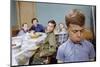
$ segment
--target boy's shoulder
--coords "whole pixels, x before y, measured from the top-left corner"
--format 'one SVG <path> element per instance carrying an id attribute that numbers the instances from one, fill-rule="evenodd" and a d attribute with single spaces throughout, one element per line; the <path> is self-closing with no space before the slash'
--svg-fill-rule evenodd
<path id="1" fill-rule="evenodd" d="M 90 41 L 86 40 L 83 41 L 84 45 L 86 45 L 88 47 L 93 47 L 93 45 Z"/>
<path id="2" fill-rule="evenodd" d="M 63 44 L 59 46 L 59 49 L 63 49 L 63 50 L 70 45 L 70 43 L 68 39 L 67 41 L 63 43 Z"/>

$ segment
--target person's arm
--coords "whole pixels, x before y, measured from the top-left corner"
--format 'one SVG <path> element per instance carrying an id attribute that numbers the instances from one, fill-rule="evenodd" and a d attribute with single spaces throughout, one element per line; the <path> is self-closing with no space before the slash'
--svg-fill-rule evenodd
<path id="1" fill-rule="evenodd" d="M 57 63 L 63 63 L 63 61 L 59 60 L 57 60 Z"/>
<path id="2" fill-rule="evenodd" d="M 49 46 L 50 44 L 49 49 L 49 53 L 51 53 L 52 54 L 56 52 L 56 48 L 57 48 L 55 35 L 54 35 L 52 32 L 48 38 L 49 38 Z"/>
<path id="3" fill-rule="evenodd" d="M 25 34 L 23 30 L 20 30 L 17 35 L 17 36 L 21 36 L 21 35 Z"/>
<path id="4" fill-rule="evenodd" d="M 94 44 L 91 44 L 90 49 L 89 57 L 90 61 L 94 61 L 95 57 L 95 51 L 93 45 Z"/>
<path id="5" fill-rule="evenodd" d="M 41 32 L 45 32 L 45 29 L 43 25 L 40 25 Z"/>
<path id="6" fill-rule="evenodd" d="M 33 30 L 33 26 L 32 25 L 29 29 L 29 31 Z"/>
<path id="7" fill-rule="evenodd" d="M 90 59 L 90 61 L 94 61 L 94 57 L 93 59 Z"/>
<path id="8" fill-rule="evenodd" d="M 64 52 L 64 48 L 61 44 L 61 47 L 60 45 L 57 51 L 56 60 L 57 58 L 57 63 L 63 63 L 65 59 Z"/>

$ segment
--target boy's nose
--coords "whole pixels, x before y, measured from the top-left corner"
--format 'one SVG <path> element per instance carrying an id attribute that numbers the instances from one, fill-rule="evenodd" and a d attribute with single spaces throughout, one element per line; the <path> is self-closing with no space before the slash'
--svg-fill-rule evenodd
<path id="1" fill-rule="evenodd" d="M 81 35 L 81 32 L 79 30 L 77 33 L 78 37 L 82 36 Z"/>

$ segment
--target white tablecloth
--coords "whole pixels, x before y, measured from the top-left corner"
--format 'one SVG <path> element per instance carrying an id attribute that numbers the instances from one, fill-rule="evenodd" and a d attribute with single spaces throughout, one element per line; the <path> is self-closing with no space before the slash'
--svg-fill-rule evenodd
<path id="1" fill-rule="evenodd" d="M 41 36 L 36 39 L 32 39 L 30 38 L 28 33 L 22 36 L 12 37 L 12 44 L 16 44 L 18 46 L 14 48 L 12 48 L 12 66 L 17 65 L 28 65 L 30 57 L 33 55 L 33 50 L 34 52 L 37 48 L 36 45 L 43 42 L 45 39 L 47 35 L 44 33 L 40 33 L 43 35 Z M 23 62 L 22 63 L 20 62 L 22 59 Z"/>

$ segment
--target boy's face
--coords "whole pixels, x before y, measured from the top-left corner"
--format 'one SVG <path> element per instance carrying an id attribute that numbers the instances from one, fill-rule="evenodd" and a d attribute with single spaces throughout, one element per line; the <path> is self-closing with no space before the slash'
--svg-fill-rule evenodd
<path id="1" fill-rule="evenodd" d="M 52 32 L 54 29 L 54 24 L 50 23 L 48 23 L 47 30 L 47 32 Z"/>
<path id="2" fill-rule="evenodd" d="M 70 24 L 68 28 L 69 36 L 72 41 L 76 43 L 79 43 L 82 39 L 84 29 L 83 25 L 82 27 L 78 25 L 74 24 Z"/>

